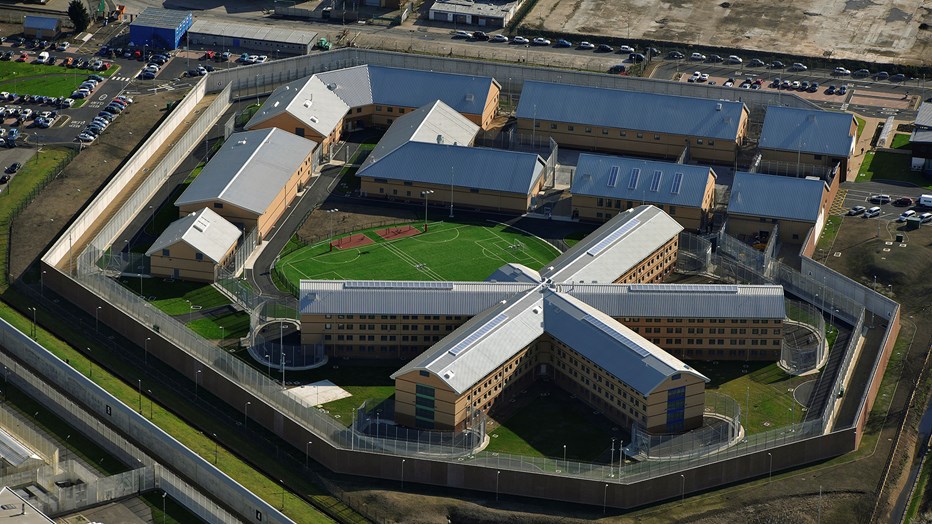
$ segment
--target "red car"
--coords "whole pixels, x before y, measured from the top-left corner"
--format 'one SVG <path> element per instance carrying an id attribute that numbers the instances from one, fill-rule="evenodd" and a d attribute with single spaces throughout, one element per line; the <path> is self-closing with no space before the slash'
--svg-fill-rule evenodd
<path id="1" fill-rule="evenodd" d="M 29 57 L 28 53 L 22 53 L 17 60 L 19 62 L 26 62 L 29 58 Z"/>
<path id="2" fill-rule="evenodd" d="M 914 202 L 912 198 L 908 197 L 901 197 L 894 200 L 893 205 L 901 207 L 913 206 Z"/>

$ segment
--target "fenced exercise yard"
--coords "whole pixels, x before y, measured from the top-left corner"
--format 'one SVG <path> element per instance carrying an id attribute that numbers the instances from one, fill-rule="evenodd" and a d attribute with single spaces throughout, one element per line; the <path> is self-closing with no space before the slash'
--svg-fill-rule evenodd
<path id="1" fill-rule="evenodd" d="M 281 258 L 276 264 L 275 271 L 280 283 L 295 294 L 301 279 L 342 280 L 366 279 L 482 281 L 505 263 L 518 263 L 538 270 L 560 253 L 557 249 L 541 239 L 499 223 L 431 222 L 425 229 L 425 223 L 405 223 L 383 226 L 339 236 L 300 248 Z"/>

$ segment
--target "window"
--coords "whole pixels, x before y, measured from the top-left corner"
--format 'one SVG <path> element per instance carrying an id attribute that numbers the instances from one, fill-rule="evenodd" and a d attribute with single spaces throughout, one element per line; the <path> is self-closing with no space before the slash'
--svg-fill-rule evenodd
<path id="1" fill-rule="evenodd" d="M 627 135 L 626 136 L 626 131 L 620 131 L 620 136 L 622 137 L 626 137 Z"/>
<path id="2" fill-rule="evenodd" d="M 814 160 L 820 160 L 822 159 L 822 155 L 814 155 Z"/>
<path id="3" fill-rule="evenodd" d="M 379 105 L 375 106 L 375 110 L 378 112 L 381 112 L 382 110 L 382 106 L 377 106 Z"/>
<path id="4" fill-rule="evenodd" d="M 585 127 L 585 133 L 591 133 L 592 129 L 591 127 Z"/>
<path id="5" fill-rule="evenodd" d="M 568 131 L 574 131 L 574 126 L 570 125 L 567 126 Z"/>
<path id="6" fill-rule="evenodd" d="M 703 139 L 697 139 L 697 143 L 698 145 L 702 145 L 703 143 Z"/>
<path id="7" fill-rule="evenodd" d="M 387 112 L 389 113 L 393 113 L 394 109 L 393 107 L 387 107 Z"/>
<path id="8" fill-rule="evenodd" d="M 643 133 L 637 133 L 636 136 L 638 139 L 642 139 L 644 137 Z"/>
<path id="9" fill-rule="evenodd" d="M 409 181 L 405 181 L 404 180 L 403 185 L 408 186 L 413 186 L 413 182 Z"/>
<path id="10" fill-rule="evenodd" d="M 710 146 L 714 146 L 714 140 L 710 140 L 712 139 L 708 140 L 708 145 Z"/>
<path id="11" fill-rule="evenodd" d="M 596 204 L 598 207 L 602 207 L 604 204 L 604 199 L 602 198 L 598 198 Z"/>
<path id="12" fill-rule="evenodd" d="M 661 140 L 661 135 L 657 134 L 654 135 L 654 140 Z"/>
<path id="13" fill-rule="evenodd" d="M 223 204 L 221 203 L 216 203 L 216 201 L 213 205 L 214 208 L 217 209 L 221 209 L 223 208 Z"/>
<path id="14" fill-rule="evenodd" d="M 170 252 L 169 249 L 162 249 L 162 256 L 170 256 Z"/>
<path id="15" fill-rule="evenodd" d="M 480 191 L 479 189 L 475 188 L 470 188 L 470 192 L 473 193 L 479 193 Z"/>
<path id="16" fill-rule="evenodd" d="M 675 206 L 669 206 L 669 209 L 668 214 L 672 216 L 676 214 L 676 210 Z"/>
<path id="17" fill-rule="evenodd" d="M 404 114 L 405 113 L 405 109 L 403 108 L 399 108 L 399 112 L 400 114 Z"/>
<path id="18" fill-rule="evenodd" d="M 430 375 L 429 371 L 424 370 L 420 370 L 419 372 L 420 376 L 429 377 Z M 418 386 L 419 388 L 422 386 Z"/>
<path id="19" fill-rule="evenodd" d="M 603 135 L 608 135 L 609 133 L 608 129 L 604 129 L 604 127 L 601 131 Z"/>
<path id="20" fill-rule="evenodd" d="M 198 253 L 195 254 L 195 259 L 198 261 L 202 261 L 204 260 L 204 256 L 203 254 L 198 252 Z"/>
<path id="21" fill-rule="evenodd" d="M 357 107 L 356 109 L 356 113 L 360 113 L 362 112 L 362 108 L 361 107 Z"/>
<path id="22" fill-rule="evenodd" d="M 553 123 L 550 124 L 550 129 L 555 130 L 557 129 L 557 124 Z M 535 127 L 539 127 L 539 123 L 538 125 Z"/>

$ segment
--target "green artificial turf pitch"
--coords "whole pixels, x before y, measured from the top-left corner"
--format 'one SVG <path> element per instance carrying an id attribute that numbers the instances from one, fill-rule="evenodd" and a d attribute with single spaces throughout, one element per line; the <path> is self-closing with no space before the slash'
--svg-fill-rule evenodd
<path id="1" fill-rule="evenodd" d="M 301 279 L 341 280 L 429 280 L 482 281 L 505 263 L 518 263 L 538 270 L 558 255 L 559 251 L 543 240 L 501 224 L 490 222 L 474 224 L 450 222 L 429 223 L 428 231 L 414 236 L 386 241 L 374 232 L 387 226 L 361 232 L 375 243 L 349 249 L 329 249 L 329 242 L 325 241 L 299 249 L 282 258 L 277 265 L 287 280 L 297 287 Z M 413 224 L 417 228 L 423 230 L 423 224 Z"/>

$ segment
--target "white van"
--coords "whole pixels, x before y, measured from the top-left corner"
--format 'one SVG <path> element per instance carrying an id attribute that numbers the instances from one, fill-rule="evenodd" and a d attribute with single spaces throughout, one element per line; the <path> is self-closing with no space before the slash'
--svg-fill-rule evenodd
<path id="1" fill-rule="evenodd" d="M 932 195 L 928 194 L 924 194 L 919 197 L 918 202 L 919 205 L 927 207 L 932 207 Z"/>
<path id="2" fill-rule="evenodd" d="M 49 53 L 44 51 L 38 55 L 36 62 L 39 64 L 44 64 L 48 61 L 49 57 Z"/>

